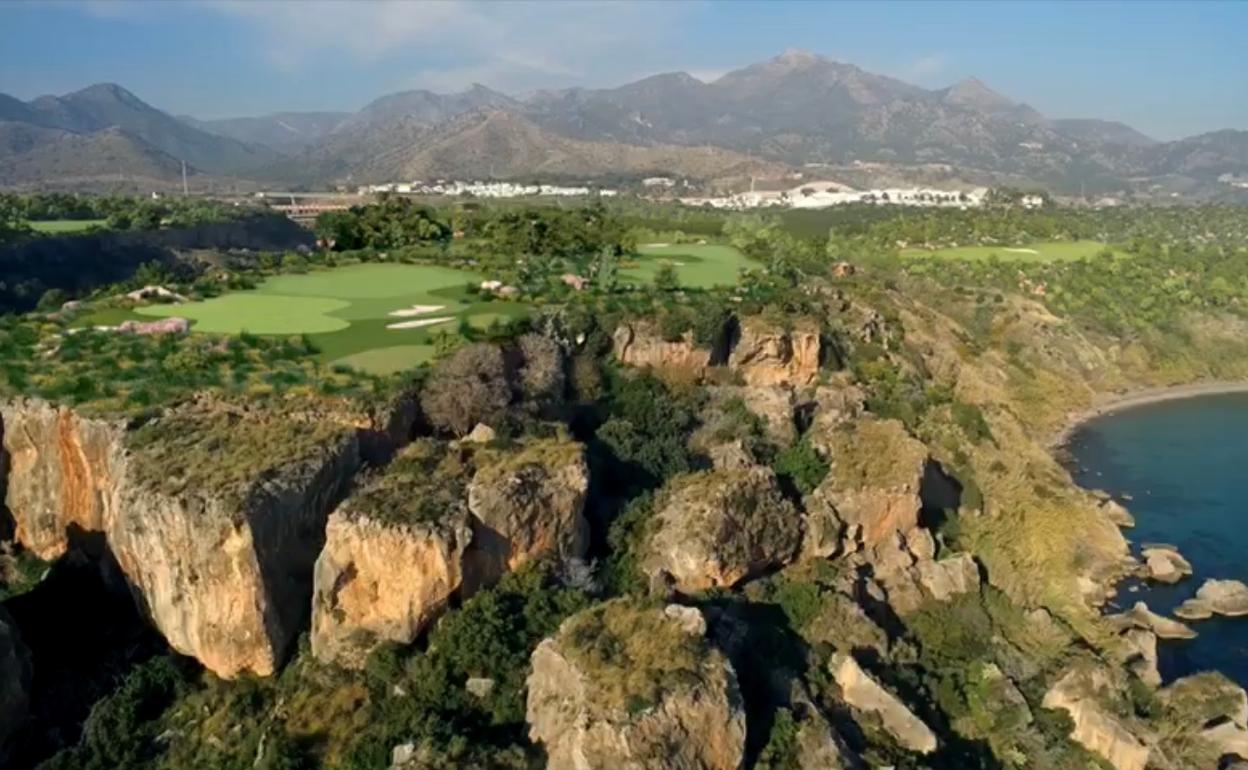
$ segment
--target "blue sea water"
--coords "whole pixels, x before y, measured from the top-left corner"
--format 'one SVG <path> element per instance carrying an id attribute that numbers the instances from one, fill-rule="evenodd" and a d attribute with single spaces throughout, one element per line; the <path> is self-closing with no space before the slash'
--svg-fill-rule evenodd
<path id="1" fill-rule="evenodd" d="M 1070 471 L 1080 486 L 1105 490 L 1121 501 L 1135 517 L 1136 527 L 1124 531 L 1138 556 L 1140 544 L 1152 542 L 1173 543 L 1192 564 L 1196 573 L 1172 586 L 1133 582 L 1120 584 L 1117 604 L 1125 608 L 1142 599 L 1152 610 L 1169 615 L 1180 602 L 1193 595 L 1206 578 L 1231 578 L 1248 582 L 1248 394 L 1236 393 L 1159 402 L 1097 417 L 1081 426 L 1069 441 Z M 1217 618 L 1189 623 L 1199 636 L 1194 640 L 1159 641 L 1159 667 L 1165 681 L 1201 670 L 1219 670 L 1243 686 L 1248 686 L 1248 618 Z"/>

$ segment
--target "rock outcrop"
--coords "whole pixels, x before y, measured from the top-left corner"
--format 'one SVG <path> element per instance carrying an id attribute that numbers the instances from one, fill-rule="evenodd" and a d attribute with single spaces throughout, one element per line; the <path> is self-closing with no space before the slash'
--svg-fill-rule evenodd
<path id="1" fill-rule="evenodd" d="M 1214 614 L 1232 617 L 1248 615 L 1248 586 L 1237 580 L 1225 580 L 1207 579 L 1197 592 L 1196 599 L 1205 603 Z"/>
<path id="2" fill-rule="evenodd" d="M 827 457 L 831 466 L 827 477 L 807 498 L 809 517 L 818 521 L 816 530 L 826 542 L 829 534 L 840 523 L 845 551 L 880 544 L 895 533 L 907 534 L 917 526 L 923 505 L 922 492 L 928 460 L 927 448 L 907 433 L 903 425 L 897 420 L 860 419 L 850 425 L 813 437 L 814 447 Z"/>
<path id="3" fill-rule="evenodd" d="M 801 539 L 801 524 L 794 506 L 782 495 L 772 470 L 757 466 L 752 468 L 707 471 L 683 475 L 671 481 L 658 498 L 651 534 L 645 548 L 642 569 L 653 581 L 669 581 L 677 591 L 692 593 L 714 587 L 729 587 L 766 569 L 784 564 L 795 558 Z"/>
<path id="4" fill-rule="evenodd" d="M 349 499 L 329 517 L 324 547 L 315 564 L 312 609 L 311 650 L 318 659 L 354 668 L 362 667 L 368 655 L 380 642 L 410 643 L 433 620 L 442 613 L 462 582 L 462 560 L 472 536 L 466 508 L 450 511 L 438 521 L 377 520 L 353 511 Z"/>
<path id="5" fill-rule="evenodd" d="M 8 614 L 0 606 L 0 765 L 6 760 L 8 741 L 18 733 L 27 714 L 32 673 L 29 656 Z"/>
<path id="6" fill-rule="evenodd" d="M 659 376 L 680 381 L 699 381 L 704 377 L 712 359 L 712 349 L 695 344 L 691 331 L 684 333 L 679 340 L 669 341 L 664 339 L 653 323 L 639 320 L 619 325 L 612 335 L 613 352 L 618 361 L 630 366 L 652 369 Z"/>
<path id="7" fill-rule="evenodd" d="M 215 488 L 189 488 L 175 494 L 143 483 L 124 484 L 118 509 L 124 513 L 107 521 L 107 541 L 147 615 L 175 650 L 194 657 L 220 677 L 230 678 L 246 672 L 267 676 L 275 671 L 305 621 L 310 604 L 313 566 L 322 545 L 328 513 L 342 496 L 359 463 L 356 433 L 342 430 L 335 440 L 312 446 L 301 460 L 264 473 L 258 468 L 241 497 L 223 495 Z"/>
<path id="8" fill-rule="evenodd" d="M 786 386 L 803 387 L 811 384 L 817 379 L 820 365 L 820 331 L 817 323 L 809 319 L 800 319 L 790 328 L 784 328 L 760 317 L 742 318 L 728 361 L 728 366 L 738 373 L 748 386 Z"/>
<path id="9" fill-rule="evenodd" d="M 1074 722 L 1071 739 L 1103 758 L 1117 770 L 1144 770 L 1149 760 L 1150 748 L 1121 721 L 1102 705 L 1101 693 L 1117 693 L 1124 684 L 1116 681 L 1108 670 L 1100 666 L 1084 665 L 1070 670 L 1046 692 L 1042 704 L 1045 708 L 1065 710 Z"/>
<path id="10" fill-rule="evenodd" d="M 846 703 L 858 711 L 876 715 L 887 732 L 895 738 L 900 745 L 912 751 L 927 754 L 937 749 L 937 738 L 933 731 L 902 702 L 862 669 L 852 655 L 839 654 L 832 657 L 829 667 Z"/>
<path id="11" fill-rule="evenodd" d="M 1183 557 L 1179 553 L 1175 547 L 1166 545 L 1146 545 L 1142 550 L 1141 554 L 1145 561 L 1146 576 L 1155 581 L 1166 583 L 1176 583 L 1184 577 L 1193 574 L 1192 565 Z"/>
<path id="12" fill-rule="evenodd" d="M 550 555 L 564 560 L 582 558 L 588 545 L 588 524 L 582 513 L 590 479 L 583 446 L 575 442 L 559 439 L 537 439 L 522 445 L 519 449 L 495 452 L 483 450 L 476 455 L 477 470 L 468 487 L 468 506 L 472 516 L 472 547 L 466 558 L 464 581 L 468 592 L 492 584 L 504 574 L 530 561 Z"/>
<path id="13" fill-rule="evenodd" d="M 1154 633 L 1161 639 L 1191 639 L 1197 636 L 1196 632 L 1184 624 L 1151 611 L 1145 602 L 1140 601 L 1135 604 L 1132 609 L 1115 616 L 1111 616 L 1110 620 L 1117 624 L 1121 630 L 1134 627 L 1148 630 Z"/>
<path id="14" fill-rule="evenodd" d="M 14 517 L 17 541 L 42 559 L 51 560 L 66 552 L 71 532 L 103 532 L 107 520 L 118 515 L 118 492 L 125 474 L 124 422 L 83 417 L 66 407 L 57 407 L 38 399 L 17 399 L 0 404 L 0 433 L 9 467 L 5 502 Z"/>
<path id="15" fill-rule="evenodd" d="M 665 611 L 616 600 L 585 611 L 565 621 L 556 635 L 543 641 L 534 651 L 528 683 L 527 718 L 531 739 L 546 747 L 548 770 L 741 770 L 745 747 L 745 715 L 733 668 L 723 655 L 705 643 L 705 624 L 698 610 L 671 605 Z"/>

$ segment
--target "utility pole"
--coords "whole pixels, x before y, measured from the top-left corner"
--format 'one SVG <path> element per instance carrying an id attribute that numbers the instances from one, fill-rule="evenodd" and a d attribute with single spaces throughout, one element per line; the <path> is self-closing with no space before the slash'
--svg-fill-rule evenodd
<path id="1" fill-rule="evenodd" d="M 189 197 L 189 193 L 187 179 L 186 165 L 185 160 L 181 160 L 181 170 L 183 193 L 184 197 Z"/>

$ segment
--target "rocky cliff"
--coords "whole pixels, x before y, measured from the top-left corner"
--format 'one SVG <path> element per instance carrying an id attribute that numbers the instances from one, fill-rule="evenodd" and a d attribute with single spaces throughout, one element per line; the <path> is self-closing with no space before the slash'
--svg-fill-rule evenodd
<path id="1" fill-rule="evenodd" d="M 4 500 L 14 518 L 17 541 L 41 558 L 49 561 L 65 553 L 72 532 L 99 532 L 105 529 L 105 522 L 118 516 L 119 492 L 125 476 L 124 422 L 80 416 L 70 409 L 32 398 L 0 402 L 0 435 L 9 470 Z"/>
<path id="2" fill-rule="evenodd" d="M 265 676 L 274 672 L 299 632 L 310 605 L 313 565 L 323 543 L 327 515 L 341 497 L 359 462 L 357 437 L 350 433 L 341 433 L 337 440 L 315 446 L 299 460 L 253 478 L 241 498 L 224 497 L 215 489 L 191 488 L 175 495 L 141 482 L 124 486 L 119 508 L 125 513 L 108 521 L 106 538 L 145 611 L 175 650 L 194 657 L 219 676 L 232 677 L 247 672 Z"/>
<path id="3" fill-rule="evenodd" d="M 618 326 L 612 336 L 614 356 L 622 363 L 640 368 L 649 368 L 664 378 L 682 381 L 696 381 L 702 378 L 711 364 L 712 353 L 711 348 L 695 345 L 692 333 L 687 331 L 680 339 L 670 341 L 663 338 L 653 323 L 638 320 Z"/>
<path id="4" fill-rule="evenodd" d="M 800 387 L 812 384 L 818 376 L 821 351 L 821 336 L 818 324 L 810 319 L 798 319 L 790 325 L 780 326 L 758 317 L 748 317 L 740 320 L 728 361 L 729 367 L 740 374 L 745 383 L 750 386 L 778 386 L 783 385 Z"/>
<path id="5" fill-rule="evenodd" d="M 734 670 L 727 659 L 705 643 L 706 624 L 698 610 L 670 604 L 666 609 L 641 607 L 626 601 L 612 601 L 567 619 L 556 635 L 542 642 L 533 653 L 528 685 L 527 718 L 531 738 L 547 748 L 547 770 L 740 770 L 745 746 L 745 716 Z"/>
<path id="6" fill-rule="evenodd" d="M 481 450 L 474 459 L 477 469 L 468 487 L 468 507 L 472 515 L 472 547 L 465 566 L 465 581 L 468 592 L 493 583 L 506 572 L 545 556 L 553 556 L 563 560 L 582 558 L 588 545 L 589 530 L 583 511 L 589 483 L 589 472 L 582 444 L 560 439 L 537 439 L 507 451 Z"/>
<path id="7" fill-rule="evenodd" d="M 732 587 L 745 578 L 793 560 L 801 541 L 801 520 L 795 508 L 781 493 L 773 471 L 759 466 L 694 473 L 672 479 L 658 500 L 651 534 L 646 544 L 642 568 L 656 586 L 668 583 L 682 593 L 692 593 L 714 587 Z"/>
<path id="8" fill-rule="evenodd" d="M 442 612 L 462 583 L 463 557 L 472 537 L 467 511 L 462 505 L 446 511 L 438 521 L 377 520 L 355 512 L 349 499 L 329 517 L 324 548 L 315 565 L 311 643 L 313 653 L 320 660 L 355 668 L 362 667 L 369 652 L 382 641 L 409 643 Z"/>

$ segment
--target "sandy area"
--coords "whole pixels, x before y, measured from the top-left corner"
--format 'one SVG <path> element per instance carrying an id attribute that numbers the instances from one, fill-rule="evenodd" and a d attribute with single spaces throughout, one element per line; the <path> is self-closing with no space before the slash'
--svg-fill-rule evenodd
<path id="1" fill-rule="evenodd" d="M 1002 250 L 1004 251 L 1012 253 L 1022 253 L 1035 255 L 1040 253 L 1036 250 L 1027 248 L 1006 248 Z"/>
<path id="2" fill-rule="evenodd" d="M 1206 381 L 1182 385 L 1142 389 L 1120 394 L 1104 394 L 1096 398 L 1091 408 L 1069 414 L 1066 425 L 1056 436 L 1052 444 L 1056 449 L 1064 446 L 1083 423 L 1100 416 L 1158 402 L 1220 394 L 1248 392 L 1248 381 Z"/>
<path id="3" fill-rule="evenodd" d="M 408 308 L 392 311 L 387 315 L 396 317 L 407 317 L 421 315 L 439 311 L 444 309 L 445 305 L 415 305 Z"/>
<path id="4" fill-rule="evenodd" d="M 406 329 L 423 327 L 447 322 L 454 319 L 451 317 L 438 317 L 393 323 L 386 326 L 387 329 Z"/>

